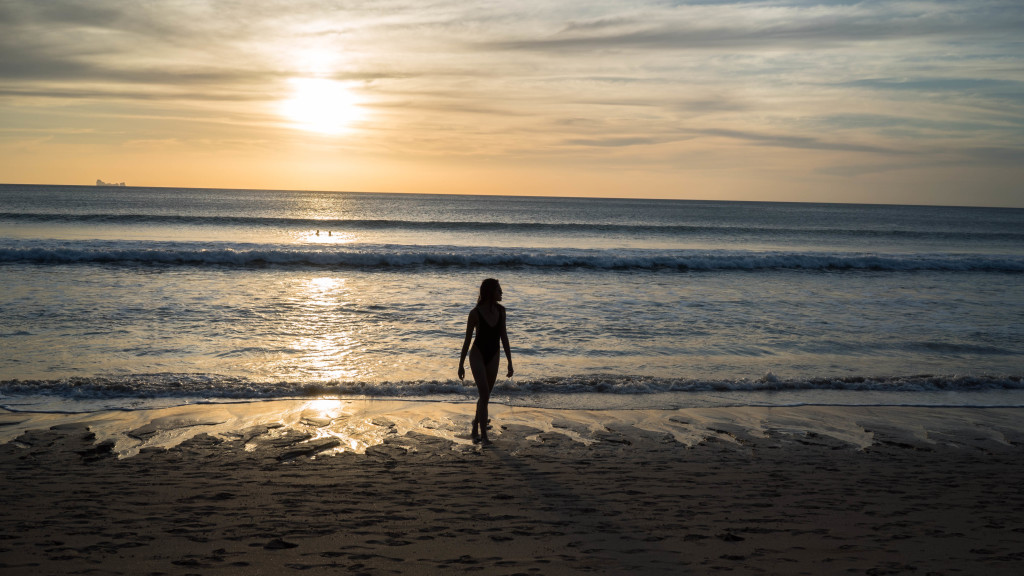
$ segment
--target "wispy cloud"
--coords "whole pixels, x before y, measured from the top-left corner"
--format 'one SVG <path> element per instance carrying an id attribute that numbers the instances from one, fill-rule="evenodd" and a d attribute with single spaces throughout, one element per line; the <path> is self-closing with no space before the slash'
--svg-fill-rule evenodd
<path id="1" fill-rule="evenodd" d="M 1024 23 L 1024 16 L 1019 5 L 1006 2 L 965 2 L 885 2 L 825 5 L 820 3 L 782 2 L 778 3 L 756 2 L 727 3 L 716 5 L 686 3 L 669 8 L 653 9 L 643 18 L 635 17 L 603 18 L 589 22 L 574 22 L 551 34 L 521 38 L 509 38 L 486 43 L 487 47 L 502 50 L 554 51 L 577 50 L 715 50 L 738 51 L 772 49 L 818 49 L 847 44 L 868 44 L 882 41 L 947 40 L 987 38 L 998 39 L 1019 30 Z"/>
<path id="2" fill-rule="evenodd" d="M 602 147 L 623 147 L 640 146 L 660 144 L 679 140 L 682 138 L 660 138 L 639 136 L 637 137 L 625 137 L 595 138 L 587 139 L 585 138 L 565 140 L 566 144 L 577 146 Z"/>
<path id="3" fill-rule="evenodd" d="M 908 152 L 880 146 L 826 140 L 822 138 L 781 134 L 774 134 L 758 133 L 735 130 L 715 129 L 700 130 L 703 135 L 730 138 L 756 145 L 789 148 L 803 150 L 820 150 L 882 154 L 888 155 L 903 154 Z"/>

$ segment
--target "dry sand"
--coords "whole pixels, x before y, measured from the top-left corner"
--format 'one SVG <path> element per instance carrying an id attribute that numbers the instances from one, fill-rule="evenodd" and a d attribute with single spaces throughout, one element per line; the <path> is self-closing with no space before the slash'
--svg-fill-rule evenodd
<path id="1" fill-rule="evenodd" d="M 494 445 L 481 449 L 467 439 L 471 404 L 329 401 L 282 401 L 78 415 L 0 413 L 0 568 L 4 575 L 81 574 L 576 574 L 1021 574 L 1024 558 L 1024 409 L 886 408 L 757 408 L 595 412 L 494 408 Z"/>

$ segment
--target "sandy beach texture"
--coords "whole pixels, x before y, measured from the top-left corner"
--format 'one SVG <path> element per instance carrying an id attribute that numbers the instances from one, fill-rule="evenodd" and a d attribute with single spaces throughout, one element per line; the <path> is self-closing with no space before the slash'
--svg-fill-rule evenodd
<path id="1" fill-rule="evenodd" d="M 468 439 L 471 404 L 321 400 L 265 402 L 72 415 L 0 413 L 0 570 L 4 575 L 81 574 L 717 574 L 1021 574 L 1024 558 L 1024 410 L 943 408 L 727 408 L 666 411 L 574 411 L 494 407 L 493 446 L 481 449 Z"/>

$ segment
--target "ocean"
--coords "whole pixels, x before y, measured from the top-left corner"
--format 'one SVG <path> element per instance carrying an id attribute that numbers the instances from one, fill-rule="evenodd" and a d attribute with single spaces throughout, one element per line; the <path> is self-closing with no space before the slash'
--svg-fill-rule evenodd
<path id="1" fill-rule="evenodd" d="M 840 404 L 865 405 L 1024 406 L 1024 209 L 476 196 L 166 188 L 0 185 L 0 406 L 12 411 L 81 411 L 325 396 L 475 401 L 476 387 L 455 377 L 465 324 L 482 279 L 493 276 L 502 282 L 516 376 L 499 380 L 492 402 L 560 408 L 677 409 L 691 406 Z"/>

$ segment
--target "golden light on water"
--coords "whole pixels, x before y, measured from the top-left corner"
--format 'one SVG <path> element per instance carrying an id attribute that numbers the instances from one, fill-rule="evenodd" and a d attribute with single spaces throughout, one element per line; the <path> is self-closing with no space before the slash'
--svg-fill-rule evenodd
<path id="1" fill-rule="evenodd" d="M 372 418 L 353 418 L 351 412 L 345 409 L 353 402 L 329 398 L 321 398 L 307 402 L 300 410 L 300 425 L 312 435 L 313 439 L 333 438 L 339 441 L 339 446 L 325 453 L 338 453 L 347 451 L 364 452 L 367 447 L 381 444 L 387 436 L 396 434 L 396 430 L 375 424 Z"/>
<path id="2" fill-rule="evenodd" d="M 345 283 L 344 278 L 326 277 L 319 277 L 308 280 L 307 287 L 307 293 L 313 295 L 316 302 L 323 304 L 329 304 L 333 303 L 330 296 L 324 296 L 328 293 L 332 293 L 335 290 L 343 288 Z"/>
<path id="3" fill-rule="evenodd" d="M 358 377 L 357 362 L 349 356 L 360 347 L 353 335 L 341 328 L 342 324 L 336 319 L 347 303 L 346 283 L 344 278 L 324 276 L 309 279 L 296 288 L 294 302 L 296 308 L 293 329 L 299 336 L 290 344 L 290 348 L 303 351 L 297 367 L 300 376 L 320 381 L 350 380 Z"/>
<path id="4" fill-rule="evenodd" d="M 343 409 L 346 403 L 338 399 L 325 398 L 321 398 L 307 403 L 305 409 L 318 415 L 323 418 L 336 418 L 343 413 Z"/>
<path id="5" fill-rule="evenodd" d="M 360 375 L 359 371 L 351 367 L 352 362 L 347 358 L 355 342 L 343 334 L 336 335 L 330 334 L 316 334 L 308 337 L 302 337 L 295 341 L 293 346 L 298 349 L 303 350 L 301 373 L 318 381 L 351 380 L 355 379 Z"/>
<path id="6" fill-rule="evenodd" d="M 291 87 L 291 96 L 281 104 L 281 114 L 300 130 L 331 135 L 342 133 L 363 116 L 363 111 L 356 99 L 342 83 L 324 78 L 295 78 L 288 80 Z"/>

